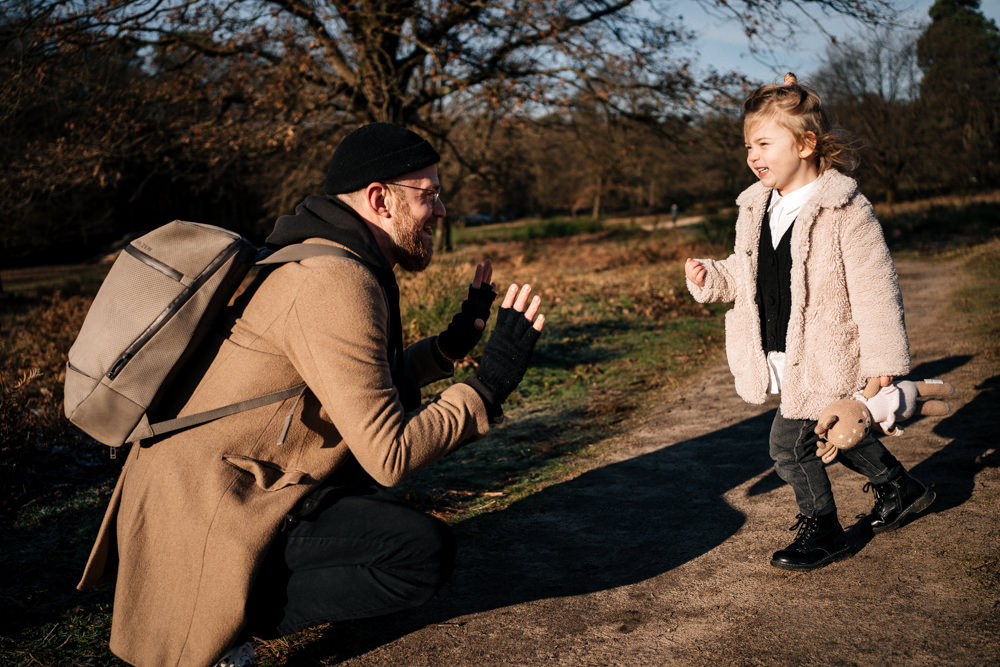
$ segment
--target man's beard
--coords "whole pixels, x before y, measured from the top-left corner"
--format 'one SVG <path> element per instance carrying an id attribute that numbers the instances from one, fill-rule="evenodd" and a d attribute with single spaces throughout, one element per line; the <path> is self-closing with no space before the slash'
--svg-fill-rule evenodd
<path id="1" fill-rule="evenodd" d="M 396 260 L 405 271 L 418 272 L 427 268 L 433 256 L 433 243 L 424 241 L 423 226 L 412 213 L 408 201 L 399 197 L 400 204 L 396 211 L 396 223 L 390 227 L 390 236 L 396 248 Z"/>

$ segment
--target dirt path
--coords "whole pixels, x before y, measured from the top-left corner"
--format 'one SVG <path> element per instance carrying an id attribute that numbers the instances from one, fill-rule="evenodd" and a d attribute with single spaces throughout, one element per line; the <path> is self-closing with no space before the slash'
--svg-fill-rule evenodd
<path id="1" fill-rule="evenodd" d="M 578 477 L 549 488 L 504 510 L 459 524 L 460 560 L 455 579 L 440 596 L 416 613 L 332 627 L 325 640 L 294 660 L 296 664 L 318 664 L 311 654 L 353 665 L 459 665 L 840 664 L 975 665 L 1000 663 L 1000 455 L 995 444 L 1000 425 L 997 360 L 981 355 L 969 335 L 967 318 L 956 317 L 948 305 L 960 273 L 959 264 L 909 260 L 898 262 L 912 345 L 914 376 L 945 378 L 957 387 L 949 418 L 911 422 L 904 436 L 886 443 L 910 471 L 937 489 L 938 499 L 926 513 L 897 531 L 870 539 L 850 529 L 855 556 L 812 573 L 789 573 L 769 566 L 770 553 L 790 542 L 795 509 L 790 490 L 772 473 L 765 442 L 774 406 L 749 407 L 736 396 L 722 358 L 684 394 L 653 397 L 654 408 L 612 455 Z M 860 490 L 864 480 L 836 463 L 830 469 L 841 522 L 849 528 L 873 501 Z"/>

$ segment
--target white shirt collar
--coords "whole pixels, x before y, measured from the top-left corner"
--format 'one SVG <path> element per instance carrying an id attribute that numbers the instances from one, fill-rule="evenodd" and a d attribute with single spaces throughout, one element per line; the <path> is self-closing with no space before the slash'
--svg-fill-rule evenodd
<path id="1" fill-rule="evenodd" d="M 782 238 L 795 221 L 801 208 L 807 203 L 816 189 L 818 179 L 817 179 L 784 196 L 779 195 L 778 190 L 773 188 L 768 208 L 769 214 L 769 224 L 773 247 L 776 248 Z"/>
<path id="2" fill-rule="evenodd" d="M 793 210 L 797 213 L 808 200 L 816 189 L 818 179 L 803 186 L 784 196 L 780 195 L 777 189 L 773 189 L 769 205 L 769 212 L 780 202 L 784 211 L 788 211 Z"/>

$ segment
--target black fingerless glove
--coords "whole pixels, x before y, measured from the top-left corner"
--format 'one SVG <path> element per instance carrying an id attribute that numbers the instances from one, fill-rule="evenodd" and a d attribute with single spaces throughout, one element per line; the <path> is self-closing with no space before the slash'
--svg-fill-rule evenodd
<path id="1" fill-rule="evenodd" d="M 470 286 L 467 299 L 462 302 L 460 312 L 456 314 L 445 331 L 438 335 L 437 344 L 440 351 L 449 361 L 453 361 L 464 358 L 476 345 L 480 341 L 483 331 L 476 328 L 475 321 L 480 318 L 484 323 L 488 321 L 493 301 L 496 297 L 496 293 L 492 285 L 484 283 L 478 288 Z"/>
<path id="2" fill-rule="evenodd" d="M 482 358 L 475 373 L 465 381 L 477 391 L 483 399 L 491 418 L 494 419 L 502 415 L 501 406 L 521 381 L 529 363 L 531 355 L 540 334 L 523 314 L 510 308 L 501 308 L 498 313 L 496 325 L 484 349 Z"/>

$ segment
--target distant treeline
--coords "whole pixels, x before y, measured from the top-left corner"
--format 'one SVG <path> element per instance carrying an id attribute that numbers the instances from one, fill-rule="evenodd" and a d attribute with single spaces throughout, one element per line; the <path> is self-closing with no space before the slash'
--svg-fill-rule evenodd
<path id="1" fill-rule="evenodd" d="M 99 0 L 89 3 L 19 0 L 0 10 L 0 200 L 5 218 L 2 252 L 4 266 L 81 260 L 93 257 L 117 240 L 174 218 L 213 222 L 259 238 L 277 215 L 291 211 L 303 196 L 320 190 L 326 164 L 339 138 L 362 121 L 389 120 L 413 126 L 439 146 L 444 156 L 441 168 L 450 223 L 477 224 L 526 216 L 668 213 L 672 206 L 727 205 L 754 179 L 746 167 L 738 107 L 750 84 L 730 75 L 695 81 L 684 63 L 668 56 L 685 35 L 601 0 L 588 3 L 527 3 L 538 10 L 525 13 L 520 2 L 449 4 L 416 1 L 399 3 L 398 21 L 390 26 L 365 3 L 319 22 L 321 3 L 303 1 L 293 16 L 281 1 L 252 0 L 231 11 L 206 0 L 153 4 L 132 0 Z M 856 175 L 870 198 L 890 202 L 931 194 L 966 193 L 1000 186 L 1000 33 L 974 0 L 938 0 L 920 35 L 873 30 L 869 38 L 831 47 L 821 72 L 795 74 L 822 93 L 836 121 L 856 137 L 862 158 Z M 578 12 L 570 22 L 556 12 Z M 767 0 L 759 11 L 778 6 Z"/>

